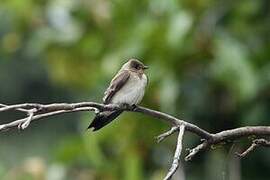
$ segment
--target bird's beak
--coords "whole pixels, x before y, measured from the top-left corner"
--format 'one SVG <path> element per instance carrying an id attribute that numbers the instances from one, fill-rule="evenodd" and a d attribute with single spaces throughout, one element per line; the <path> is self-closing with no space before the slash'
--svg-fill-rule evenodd
<path id="1" fill-rule="evenodd" d="M 144 69 L 149 69 L 149 67 L 148 66 L 144 66 L 143 69 L 146 70 Z"/>

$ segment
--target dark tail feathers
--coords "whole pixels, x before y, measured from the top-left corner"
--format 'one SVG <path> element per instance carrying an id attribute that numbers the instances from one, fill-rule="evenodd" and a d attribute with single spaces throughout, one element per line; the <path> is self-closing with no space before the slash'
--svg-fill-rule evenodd
<path id="1" fill-rule="evenodd" d="M 99 130 L 100 129 L 108 124 L 121 114 L 124 111 L 120 110 L 115 110 L 117 111 L 106 111 L 102 112 L 97 115 L 96 116 L 87 129 L 89 129 L 93 127 L 94 128 L 93 131 Z"/>

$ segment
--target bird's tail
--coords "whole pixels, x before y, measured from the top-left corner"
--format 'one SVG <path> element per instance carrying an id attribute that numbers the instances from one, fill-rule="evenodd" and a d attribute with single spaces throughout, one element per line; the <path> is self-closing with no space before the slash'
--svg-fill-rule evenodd
<path id="1" fill-rule="evenodd" d="M 94 128 L 93 131 L 96 131 L 100 129 L 108 124 L 120 115 L 123 111 L 121 110 L 116 110 L 114 111 L 104 111 L 96 115 L 96 116 L 87 129 Z"/>

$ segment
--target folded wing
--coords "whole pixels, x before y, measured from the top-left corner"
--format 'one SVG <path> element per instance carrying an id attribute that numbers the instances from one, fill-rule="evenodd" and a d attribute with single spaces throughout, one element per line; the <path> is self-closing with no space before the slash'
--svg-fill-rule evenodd
<path id="1" fill-rule="evenodd" d="M 128 71 L 124 70 L 120 72 L 114 77 L 115 78 L 111 81 L 110 85 L 106 91 L 105 91 L 103 99 L 103 103 L 105 104 L 109 104 L 111 101 L 116 92 L 117 92 L 122 88 L 129 78 L 130 77 L 130 73 Z"/>

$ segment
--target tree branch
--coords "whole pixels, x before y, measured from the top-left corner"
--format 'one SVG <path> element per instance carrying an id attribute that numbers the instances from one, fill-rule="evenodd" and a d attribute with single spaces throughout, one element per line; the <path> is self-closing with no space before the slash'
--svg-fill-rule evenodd
<path id="1" fill-rule="evenodd" d="M 242 153 L 240 154 L 241 153 L 236 153 L 236 155 L 237 155 L 241 158 L 247 157 L 246 156 L 246 155 L 253 151 L 258 147 L 261 146 L 266 147 L 270 147 L 270 141 L 268 141 L 265 139 L 257 139 L 253 140 L 253 141 L 250 147 Z"/>
<path id="2" fill-rule="evenodd" d="M 81 102 L 79 103 L 59 103 L 49 104 L 27 103 L 11 105 L 0 104 L 0 112 L 11 111 L 17 111 L 25 114 L 23 118 L 4 124 L 0 124 L 0 132 L 5 131 L 11 128 L 15 128 L 24 129 L 28 127 L 34 121 L 43 119 L 52 116 L 60 114 L 77 112 L 84 111 L 93 111 L 97 114 L 101 111 L 107 110 L 109 111 L 116 110 L 120 109 L 126 111 L 141 113 L 160 120 L 163 120 L 172 126 L 171 130 L 161 135 L 157 138 L 159 142 L 163 140 L 167 137 L 178 131 L 179 131 L 178 140 L 173 163 L 165 179 L 170 179 L 175 172 L 178 166 L 181 153 L 182 149 L 182 142 L 184 131 L 190 132 L 197 135 L 199 138 L 203 139 L 203 142 L 192 149 L 190 149 L 188 154 L 185 159 L 187 162 L 193 158 L 200 152 L 207 149 L 213 145 L 225 142 L 244 137 L 253 136 L 259 137 L 264 136 L 270 136 L 270 126 L 252 126 L 236 128 L 237 129 L 226 130 L 216 133 L 210 133 L 203 129 L 193 124 L 183 120 L 177 118 L 162 112 L 157 111 L 143 107 L 139 106 L 135 108 L 115 105 L 106 105 L 94 102 Z M 265 140 L 257 140 L 252 143 L 251 147 L 241 154 L 240 156 L 245 156 L 259 146 L 270 147 L 270 142 Z"/>
<path id="3" fill-rule="evenodd" d="M 165 139 L 167 137 L 171 135 L 178 130 L 179 130 L 179 127 L 172 127 L 170 130 L 162 134 L 157 137 L 156 138 L 158 143 L 159 143 Z"/>
<path id="4" fill-rule="evenodd" d="M 164 180 L 168 180 L 171 179 L 171 178 L 175 173 L 179 166 L 179 163 L 182 150 L 182 143 L 185 129 L 185 125 L 180 125 L 180 127 L 178 127 L 179 133 L 178 137 L 177 144 L 174 156 L 173 162 L 171 168 L 170 167 L 169 171 L 164 179 Z"/>

